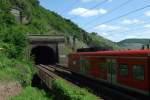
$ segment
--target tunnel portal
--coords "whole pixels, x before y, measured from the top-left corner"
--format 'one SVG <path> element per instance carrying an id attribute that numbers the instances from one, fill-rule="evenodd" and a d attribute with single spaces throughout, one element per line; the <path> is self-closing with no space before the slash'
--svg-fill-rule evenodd
<path id="1" fill-rule="evenodd" d="M 61 36 L 57 35 L 44 35 L 38 34 L 40 35 L 36 34 L 29 34 L 28 37 L 29 44 L 27 48 L 28 55 L 27 55 L 29 59 L 32 58 L 34 58 L 35 64 L 39 64 L 50 65 L 58 63 L 58 64 L 65 65 L 67 64 L 67 57 L 64 51 L 65 43 L 65 37 L 60 35 Z"/>
<path id="2" fill-rule="evenodd" d="M 31 51 L 31 55 L 33 58 L 35 62 L 35 64 L 39 64 L 50 65 L 56 64 L 58 62 L 58 58 L 56 53 L 55 53 L 53 49 L 47 46 L 40 46 L 33 48 Z"/>

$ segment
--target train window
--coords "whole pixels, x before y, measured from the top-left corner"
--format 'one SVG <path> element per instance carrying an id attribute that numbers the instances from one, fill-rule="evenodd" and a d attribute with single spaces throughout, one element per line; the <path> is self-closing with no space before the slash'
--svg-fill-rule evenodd
<path id="1" fill-rule="evenodd" d="M 101 72 L 105 72 L 106 68 L 106 64 L 104 63 L 100 63 L 102 64 L 98 64 L 100 65 L 98 66 Z"/>
<path id="2" fill-rule="evenodd" d="M 119 67 L 119 73 L 121 77 L 127 77 L 128 75 L 128 68 L 127 64 L 120 64 Z"/>
<path id="3" fill-rule="evenodd" d="M 144 67 L 140 65 L 133 65 L 133 77 L 138 80 L 144 80 Z"/>
<path id="4" fill-rule="evenodd" d="M 90 66 L 91 66 L 89 61 L 85 59 L 81 59 L 80 62 L 80 69 L 81 73 L 86 74 L 89 70 Z"/>

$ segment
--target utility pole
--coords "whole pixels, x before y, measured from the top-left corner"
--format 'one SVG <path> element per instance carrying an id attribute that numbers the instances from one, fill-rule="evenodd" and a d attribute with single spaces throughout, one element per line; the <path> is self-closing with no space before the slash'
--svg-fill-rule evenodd
<path id="1" fill-rule="evenodd" d="M 147 48 L 149 51 L 150 47 L 149 44 L 147 44 Z"/>
<path id="2" fill-rule="evenodd" d="M 76 38 L 74 34 L 73 39 L 73 47 L 72 48 L 74 52 L 75 50 Z"/>
<path id="3" fill-rule="evenodd" d="M 141 49 L 144 50 L 144 46 L 143 44 Z"/>

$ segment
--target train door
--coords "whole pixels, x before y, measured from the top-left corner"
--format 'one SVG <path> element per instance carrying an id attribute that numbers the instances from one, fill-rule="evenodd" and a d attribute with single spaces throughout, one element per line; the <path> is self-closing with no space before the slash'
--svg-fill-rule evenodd
<path id="1" fill-rule="evenodd" d="M 116 78 L 117 73 L 116 68 L 117 70 L 117 64 L 115 60 L 116 59 L 109 59 L 107 60 L 108 68 L 108 72 L 107 70 L 108 75 L 106 76 L 108 76 L 108 80 L 111 84 L 115 84 L 116 82 L 116 80 L 117 76 Z"/>

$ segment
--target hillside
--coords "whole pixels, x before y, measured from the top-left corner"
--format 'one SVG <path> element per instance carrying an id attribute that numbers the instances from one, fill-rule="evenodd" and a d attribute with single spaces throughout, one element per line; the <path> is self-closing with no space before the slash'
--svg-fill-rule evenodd
<path id="1" fill-rule="evenodd" d="M 89 42 L 89 46 L 100 47 L 104 49 L 105 50 L 113 50 L 120 49 L 122 48 L 118 46 L 117 43 L 111 41 L 101 36 L 97 35 L 97 33 L 93 33 L 95 32 L 89 34 L 90 38 L 91 36 L 91 41 Z"/>
<path id="2" fill-rule="evenodd" d="M 118 41 L 118 45 L 124 48 L 131 49 L 140 49 L 144 46 L 143 45 L 145 46 L 149 44 L 150 44 L 150 39 L 138 39 L 134 38 L 132 39 L 126 39 L 119 42 Z"/>
<path id="3" fill-rule="evenodd" d="M 92 36 L 87 32 L 79 27 L 69 19 L 66 19 L 57 14 L 57 13 L 47 10 L 39 5 L 39 1 L 35 0 L 0 0 L 0 12 L 2 13 L 0 16 L 0 23 L 2 23 L 0 26 L 0 33 L 10 33 L 6 30 L 8 29 L 8 31 L 11 27 L 12 31 L 17 28 L 17 32 L 18 30 L 22 32 L 22 33 L 35 34 L 40 34 L 59 35 L 65 35 L 63 36 L 68 37 L 72 36 L 79 40 L 85 44 L 92 45 L 96 46 L 116 49 L 121 48 L 115 44 L 111 41 L 104 38 L 96 34 L 97 37 L 95 39 L 95 36 Z M 12 8 L 19 9 L 19 10 L 21 13 L 21 18 L 22 18 L 21 22 L 17 22 L 19 21 L 15 19 L 15 16 L 11 13 Z M 24 20 L 25 18 L 25 22 Z"/>
<path id="4" fill-rule="evenodd" d="M 55 94 L 47 92 L 44 91 L 35 87 L 32 87 L 32 80 L 34 76 L 35 72 L 33 68 L 34 64 L 31 59 L 27 59 L 26 52 L 28 44 L 27 34 L 36 34 L 59 35 L 63 35 L 66 37 L 64 38 L 74 37 L 78 40 L 76 45 L 78 45 L 78 48 L 88 45 L 92 45 L 97 46 L 104 48 L 104 47 L 116 49 L 120 48 L 115 44 L 112 44 L 112 42 L 99 36 L 99 37 L 95 34 L 91 34 L 87 32 L 80 28 L 70 20 L 62 18 L 62 17 L 54 12 L 47 10 L 39 5 L 39 2 L 36 0 L 0 0 L 0 84 L 1 88 L 6 86 L 7 90 L 0 88 L 1 93 L 3 93 L 7 95 L 1 98 L 8 98 L 8 100 L 39 100 L 37 99 L 44 100 L 51 100 L 51 96 L 52 98 Z M 19 84 L 15 87 L 19 86 L 23 87 L 18 91 L 15 89 L 11 91 L 15 91 L 14 93 L 18 94 L 18 95 L 9 99 L 9 96 L 7 96 L 10 93 L 8 90 L 12 88 L 12 90 L 14 86 L 11 86 L 12 82 Z M 67 45 L 64 51 L 69 52 L 71 52 L 70 47 L 68 46 Z M 78 93 L 77 90 L 74 92 L 74 89 L 71 93 Z M 78 91 L 83 95 L 81 96 L 84 96 L 82 92 Z M 9 84 L 11 88 L 8 87 Z M 10 96 L 14 96 L 15 95 L 10 95 Z M 70 90 L 69 91 L 68 93 L 70 93 Z M 56 85 L 59 86 L 61 85 Z"/>
<path id="5" fill-rule="evenodd" d="M 150 43 L 150 39 L 138 39 L 135 38 L 131 39 L 126 39 L 119 42 L 119 44 L 126 43 L 138 43 L 145 44 Z"/>

